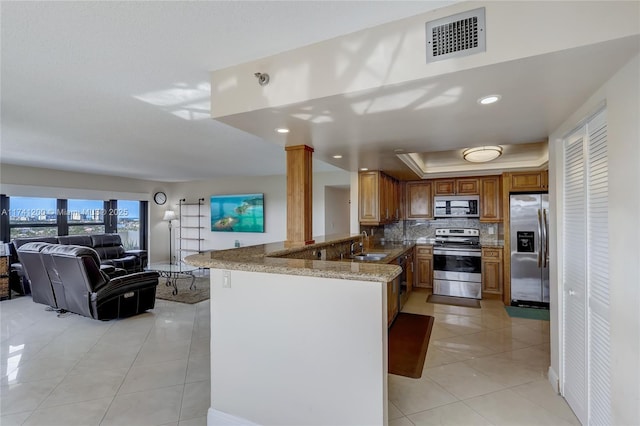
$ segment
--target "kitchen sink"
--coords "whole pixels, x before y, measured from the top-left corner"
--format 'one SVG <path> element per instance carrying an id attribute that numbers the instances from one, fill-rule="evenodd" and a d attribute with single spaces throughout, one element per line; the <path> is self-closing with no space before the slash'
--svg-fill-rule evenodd
<path id="1" fill-rule="evenodd" d="M 387 253 L 367 253 L 369 254 L 363 254 L 351 256 L 356 260 L 367 261 L 377 261 L 381 260 L 386 257 L 387 257 Z"/>

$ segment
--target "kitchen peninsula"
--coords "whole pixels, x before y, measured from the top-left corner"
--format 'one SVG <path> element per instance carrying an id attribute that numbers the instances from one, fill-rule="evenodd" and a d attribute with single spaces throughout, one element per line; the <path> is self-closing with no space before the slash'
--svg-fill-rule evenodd
<path id="1" fill-rule="evenodd" d="M 198 254 L 187 257 L 186 262 L 195 266 L 210 268 L 211 290 L 211 404 L 208 415 L 208 425 L 225 424 L 234 421 L 244 424 L 387 424 L 387 284 L 401 273 L 400 266 L 373 262 L 343 261 L 354 246 L 358 251 L 363 237 L 359 235 L 315 237 L 315 244 L 299 247 L 287 247 L 285 243 L 274 243 Z M 385 251 L 390 259 L 402 252 L 402 246 L 390 245 Z"/>

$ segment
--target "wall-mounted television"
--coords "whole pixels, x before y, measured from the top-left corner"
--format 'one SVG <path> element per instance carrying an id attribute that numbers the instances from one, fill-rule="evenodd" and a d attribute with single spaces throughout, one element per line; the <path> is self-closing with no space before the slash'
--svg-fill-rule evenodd
<path id="1" fill-rule="evenodd" d="M 214 195 L 211 198 L 210 204 L 211 208 L 211 231 L 216 232 L 264 232 L 264 194 L 258 193 L 256 194 Z"/>

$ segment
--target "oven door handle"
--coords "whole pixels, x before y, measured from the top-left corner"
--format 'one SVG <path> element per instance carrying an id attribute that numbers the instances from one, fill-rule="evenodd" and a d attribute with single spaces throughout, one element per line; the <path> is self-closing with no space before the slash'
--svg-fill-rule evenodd
<path id="1" fill-rule="evenodd" d="M 433 254 L 436 255 L 454 256 L 475 257 L 481 257 L 481 251 L 456 250 L 438 249 L 434 249 Z"/>

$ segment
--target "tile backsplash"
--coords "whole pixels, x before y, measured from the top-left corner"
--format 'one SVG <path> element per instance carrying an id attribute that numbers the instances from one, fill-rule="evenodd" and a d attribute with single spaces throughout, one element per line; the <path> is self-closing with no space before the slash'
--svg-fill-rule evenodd
<path id="1" fill-rule="evenodd" d="M 440 219 L 419 221 L 413 220 L 400 221 L 395 223 L 384 226 L 384 238 L 389 241 L 402 241 L 407 240 L 414 241 L 420 238 L 435 238 L 435 229 L 442 228 L 450 228 L 454 227 L 479 229 L 481 242 L 485 244 L 496 244 L 504 240 L 504 227 L 502 223 L 481 223 L 478 219 L 460 218 L 458 219 Z M 381 227 L 376 229 L 376 236 L 382 236 Z"/>

